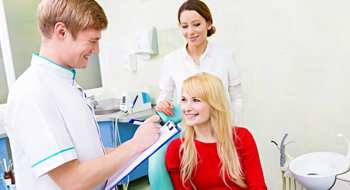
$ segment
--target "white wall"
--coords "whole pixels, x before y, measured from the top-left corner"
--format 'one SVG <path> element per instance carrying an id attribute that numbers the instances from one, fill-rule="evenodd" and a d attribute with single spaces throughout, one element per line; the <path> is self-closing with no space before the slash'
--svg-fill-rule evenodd
<path id="1" fill-rule="evenodd" d="M 258 145 L 265 176 L 268 187 L 273 190 L 280 190 L 282 182 L 279 167 L 279 153 L 277 149 L 269 140 L 274 140 L 279 143 L 285 133 L 289 133 L 286 142 L 293 140 L 297 143 L 287 145 L 287 151 L 294 157 L 313 151 L 330 151 L 346 154 L 345 142 L 336 135 L 341 133 L 350 138 L 350 61 L 350 0 L 204 0 L 212 11 L 214 21 L 213 25 L 217 27 L 217 33 L 208 39 L 212 42 L 230 47 L 235 50 L 239 66 L 243 77 L 244 105 L 244 123 L 252 132 Z M 109 90 L 114 93 L 114 97 L 120 97 L 122 91 L 131 90 L 142 90 L 147 91 L 151 88 L 158 85 L 164 55 L 178 48 L 182 47 L 185 43 L 178 26 L 177 17 L 177 11 L 184 0 L 99 0 L 109 19 L 109 28 L 103 34 L 104 42 L 102 55 L 106 57 L 108 70 Z M 138 59 L 138 71 L 125 71 L 124 63 L 121 57 L 122 53 L 132 53 L 132 31 L 147 24 L 158 28 L 159 55 L 153 57 L 148 61 Z"/>

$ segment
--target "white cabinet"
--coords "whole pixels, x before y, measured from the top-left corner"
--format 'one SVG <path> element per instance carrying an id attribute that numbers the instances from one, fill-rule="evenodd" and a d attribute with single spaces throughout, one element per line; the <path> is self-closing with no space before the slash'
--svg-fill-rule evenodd
<path id="1" fill-rule="evenodd" d="M 350 171 L 349 171 L 345 173 L 340 175 L 337 175 L 337 178 L 334 186 L 329 190 L 350 190 Z"/>
<path id="2" fill-rule="evenodd" d="M 345 181 L 340 179 L 337 179 L 335 184 L 331 190 L 350 190 L 350 183 L 349 181 Z"/>

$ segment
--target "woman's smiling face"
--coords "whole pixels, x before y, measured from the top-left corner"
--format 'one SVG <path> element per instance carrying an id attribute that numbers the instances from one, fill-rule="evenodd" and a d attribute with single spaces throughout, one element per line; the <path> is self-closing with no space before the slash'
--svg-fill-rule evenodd
<path id="1" fill-rule="evenodd" d="M 211 114 L 211 107 L 209 103 L 205 102 L 199 98 L 193 96 L 188 94 L 184 91 L 182 95 L 181 104 L 181 111 L 184 116 L 186 120 L 186 124 L 189 126 L 194 126 L 199 127 L 210 126 L 211 124 L 210 118 Z"/>
<path id="2" fill-rule="evenodd" d="M 199 13 L 193 10 L 187 10 L 182 12 L 180 16 L 180 20 L 181 30 L 183 35 L 187 41 L 189 46 L 191 46 L 196 47 L 201 45 L 206 42 L 207 37 L 207 33 L 211 28 L 211 23 L 206 21 Z"/>

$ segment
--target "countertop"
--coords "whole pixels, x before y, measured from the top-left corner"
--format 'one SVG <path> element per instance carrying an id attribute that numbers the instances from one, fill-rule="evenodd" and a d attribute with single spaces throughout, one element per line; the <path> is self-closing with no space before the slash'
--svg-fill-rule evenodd
<path id="1" fill-rule="evenodd" d="M 122 115 L 118 118 L 118 122 L 124 123 L 128 123 L 131 119 L 144 120 L 156 114 L 154 108 L 151 109 L 142 111 L 134 113 L 129 113 Z M 99 109 L 111 109 L 116 108 L 120 109 L 120 99 L 106 99 L 108 100 L 100 101 L 97 107 L 97 111 Z M 96 118 L 97 122 L 108 121 L 116 121 L 116 117 L 121 113 L 118 112 L 114 112 L 116 113 L 100 115 L 96 115 Z"/>
<path id="2" fill-rule="evenodd" d="M 125 114 L 121 116 L 118 118 L 118 122 L 126 123 L 130 121 L 131 119 L 144 120 L 156 114 L 154 108 L 151 109 L 135 113 Z M 110 121 L 116 121 L 116 117 L 118 116 L 118 112 L 115 113 L 102 115 L 96 115 L 96 120 L 97 122 Z M 99 106 L 97 107 L 108 108 L 119 108 L 119 101 L 118 99 L 114 99 L 111 101 L 101 101 Z M 7 136 L 7 135 L 3 125 L 4 114 L 0 112 L 0 138 L 8 137 Z"/>
<path id="3" fill-rule="evenodd" d="M 128 123 L 131 119 L 144 120 L 156 114 L 154 108 L 151 109 L 135 113 L 125 114 L 121 116 L 118 118 L 118 122 L 124 123 Z M 116 117 L 117 117 L 119 112 L 116 112 L 116 113 L 101 115 L 96 115 L 96 118 L 97 122 L 108 121 L 116 121 Z"/>
<path id="4" fill-rule="evenodd" d="M 144 120 L 150 117 L 151 116 L 156 114 L 154 108 L 151 109 L 142 111 L 134 113 L 129 113 L 122 115 L 118 118 L 118 122 L 126 123 L 130 121 L 131 119 Z M 99 103 L 97 107 L 97 110 L 102 109 L 116 109 L 114 108 L 120 109 L 120 99 L 114 99 L 116 98 L 112 99 L 109 99 L 101 101 L 99 101 Z M 114 112 L 116 113 L 100 115 L 96 115 L 96 118 L 97 122 L 108 121 L 116 121 L 116 117 L 121 114 L 119 113 L 121 112 Z"/>

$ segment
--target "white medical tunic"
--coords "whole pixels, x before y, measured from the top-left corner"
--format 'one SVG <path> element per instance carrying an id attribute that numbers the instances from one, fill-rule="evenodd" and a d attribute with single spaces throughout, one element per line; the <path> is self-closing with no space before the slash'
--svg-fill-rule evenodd
<path id="1" fill-rule="evenodd" d="M 86 102 L 85 94 L 82 88 L 74 81 L 75 71 L 64 68 L 38 55 L 33 55 L 30 67 L 22 74 L 11 88 L 9 93 L 4 123 L 7 134 L 9 138 L 13 157 L 17 189 L 22 190 L 51 190 L 60 189 L 48 175 L 47 172 L 69 161 L 76 159 L 81 163 L 104 155 L 104 148 L 100 136 L 99 128 L 92 109 Z M 104 189 L 105 183 L 103 183 L 92 189 L 99 190 Z"/>
<path id="2" fill-rule="evenodd" d="M 232 49 L 219 45 L 213 44 L 208 41 L 206 49 L 202 56 L 200 58 L 200 65 L 196 64 L 188 53 L 186 49 L 187 44 L 183 47 L 165 56 L 160 80 L 159 84 L 161 91 L 157 102 L 164 100 L 172 101 L 173 90 L 176 90 L 176 102 L 180 104 L 181 96 L 181 91 L 183 82 L 189 77 L 193 76 L 199 73 L 205 72 L 217 76 L 222 80 L 225 90 L 228 99 L 230 100 L 229 89 L 228 91 L 229 86 L 233 86 L 241 83 L 242 79 L 236 62 L 235 55 Z"/>

